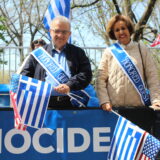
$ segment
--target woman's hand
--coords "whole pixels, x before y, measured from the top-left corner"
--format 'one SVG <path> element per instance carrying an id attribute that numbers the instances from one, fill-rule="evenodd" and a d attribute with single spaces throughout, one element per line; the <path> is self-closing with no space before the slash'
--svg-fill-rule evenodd
<path id="1" fill-rule="evenodd" d="M 160 102 L 159 102 L 152 104 L 151 108 L 155 110 L 160 110 Z"/>
<path id="2" fill-rule="evenodd" d="M 111 111 L 112 109 L 112 105 L 109 103 L 104 103 L 106 104 L 102 104 L 101 106 L 103 110 L 107 111 Z"/>

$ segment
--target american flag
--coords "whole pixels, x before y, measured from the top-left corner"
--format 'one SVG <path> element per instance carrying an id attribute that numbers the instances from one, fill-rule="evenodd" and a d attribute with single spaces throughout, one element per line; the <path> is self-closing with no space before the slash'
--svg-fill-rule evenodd
<path id="1" fill-rule="evenodd" d="M 13 106 L 14 114 L 14 122 L 15 128 L 19 129 L 20 130 L 26 130 L 26 125 L 22 124 L 21 123 L 21 118 L 18 112 L 16 100 L 17 98 L 17 93 L 16 93 L 18 89 L 20 75 L 15 74 L 13 75 L 12 76 L 10 88 L 10 98 Z"/>
<path id="2" fill-rule="evenodd" d="M 36 128 L 41 128 L 43 125 L 43 123 L 48 104 L 52 88 L 52 86 L 51 85 L 41 81 L 25 76 L 19 75 L 21 76 L 15 75 L 13 75 L 11 81 L 11 92 L 10 90 L 12 102 L 15 109 L 14 110 L 17 119 L 17 123 L 26 126 L 24 125 L 30 126 Z"/>
<path id="3" fill-rule="evenodd" d="M 151 47 L 154 47 L 160 44 L 160 33 L 158 36 L 151 45 Z"/>
<path id="4" fill-rule="evenodd" d="M 160 149 L 160 141 L 156 139 L 156 138 L 151 135 L 147 133 L 144 135 L 144 139 L 139 148 L 140 148 L 138 152 L 138 156 L 137 156 L 136 160 L 155 160 L 155 158 Z"/>
<path id="5" fill-rule="evenodd" d="M 46 12 L 44 17 L 43 22 L 45 29 L 49 31 L 50 30 L 50 26 L 51 22 L 56 16 L 60 15 L 64 16 L 68 18 L 70 17 L 70 0 L 51 0 L 48 6 L 48 8 Z"/>
<path id="6" fill-rule="evenodd" d="M 154 157 L 154 159 L 156 155 L 160 149 L 159 144 L 160 142 L 148 133 L 143 130 L 126 119 L 121 116 L 120 115 L 113 135 L 111 143 L 110 150 L 108 154 L 108 158 L 106 159 L 113 160 L 143 160 L 142 157 L 142 156 L 149 157 Z M 152 146 L 154 142 L 154 147 L 149 146 L 152 144 Z M 150 148 L 152 148 L 152 151 L 149 151 Z M 148 138 L 150 138 L 150 144 L 148 139 Z M 149 160 L 147 159 L 143 158 L 145 159 L 144 160 Z"/>

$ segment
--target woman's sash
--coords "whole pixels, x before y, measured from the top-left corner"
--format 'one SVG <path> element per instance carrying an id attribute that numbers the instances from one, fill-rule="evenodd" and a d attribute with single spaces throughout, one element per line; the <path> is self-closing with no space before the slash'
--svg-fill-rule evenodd
<path id="1" fill-rule="evenodd" d="M 32 54 L 34 57 L 41 65 L 46 71 L 53 79 L 55 81 L 59 84 L 66 83 L 69 79 L 68 75 L 65 72 L 62 66 L 60 66 L 46 50 L 41 47 L 39 47 L 39 48 L 31 52 L 31 56 Z M 83 90 L 79 90 L 77 91 L 71 91 L 71 92 L 67 94 L 71 99 L 71 103 L 75 106 L 82 107 L 86 107 L 87 104 L 89 100 L 90 96 Z"/>
<path id="2" fill-rule="evenodd" d="M 149 94 L 146 88 L 138 69 L 134 63 L 133 63 L 131 59 L 127 53 L 121 46 L 119 43 L 115 43 L 109 47 L 113 56 L 117 61 L 119 65 L 122 69 L 133 85 L 137 91 L 140 96 L 142 103 L 147 106 L 151 105 L 150 98 Z"/>

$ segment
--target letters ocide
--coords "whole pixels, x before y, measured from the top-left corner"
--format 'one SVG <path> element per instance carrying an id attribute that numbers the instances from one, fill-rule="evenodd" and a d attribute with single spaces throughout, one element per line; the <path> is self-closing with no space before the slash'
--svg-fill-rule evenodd
<path id="1" fill-rule="evenodd" d="M 23 153 L 28 151 L 31 145 L 33 145 L 34 150 L 40 153 L 45 154 L 54 153 L 52 152 L 59 153 L 64 153 L 64 148 L 66 144 L 65 142 L 67 142 L 67 148 L 68 153 L 75 153 L 82 152 L 86 151 L 89 147 L 93 147 L 93 152 L 108 152 L 110 147 L 107 143 L 110 144 L 111 136 L 111 128 L 109 127 L 93 127 L 91 133 L 89 133 L 87 129 L 81 128 L 67 128 L 67 132 L 68 133 L 64 133 L 64 129 L 62 128 L 58 128 L 54 130 L 46 128 L 40 129 L 35 131 L 32 137 L 28 131 L 20 131 L 16 129 L 12 129 L 8 131 L 4 136 L 4 134 L 2 129 L 0 129 L 0 154 L 2 154 L 4 149 L 5 149 L 12 154 L 23 154 Z M 44 147 L 41 143 L 41 140 L 45 134 L 48 136 L 55 136 L 57 146 L 53 146 L 51 143 Z M 14 146 L 13 138 L 16 134 L 17 135 L 22 139 L 23 139 L 23 144 L 17 148 L 15 144 Z M 76 143 L 77 139 L 75 138 L 80 136 L 83 140 L 83 142 L 79 145 L 77 147 Z M 67 139 L 65 138 L 64 134 L 67 134 Z M 5 148 L 2 147 L 3 145 L 2 146 L 3 142 Z M 93 144 L 93 146 L 90 145 Z M 80 135 L 78 136 L 75 135 Z"/>

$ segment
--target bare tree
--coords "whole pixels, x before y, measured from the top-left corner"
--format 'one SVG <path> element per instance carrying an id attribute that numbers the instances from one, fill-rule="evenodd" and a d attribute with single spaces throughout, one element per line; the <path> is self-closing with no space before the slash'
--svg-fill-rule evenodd
<path id="1" fill-rule="evenodd" d="M 7 42 L 8 45 L 12 44 L 15 46 L 21 46 L 23 47 L 25 42 L 27 41 L 30 42 L 34 39 L 35 35 L 39 33 L 40 36 L 46 35 L 43 29 L 42 22 L 43 16 L 46 9 L 47 5 L 44 0 L 34 0 L 30 1 L 22 0 L 16 1 L 18 0 L 1 0 L 0 3 L 0 14 L 6 19 L 0 23 L 7 27 L 6 34 L 5 32 L 5 37 L 7 37 L 8 43 Z M 23 48 L 22 50 L 20 47 L 19 51 L 20 55 L 20 62 L 23 62 L 24 58 Z"/>
<path id="2" fill-rule="evenodd" d="M 113 15 L 118 14 L 123 14 L 129 16 L 135 24 L 135 33 L 133 36 L 134 41 L 145 40 L 149 42 L 152 42 L 155 38 L 159 29 L 159 22 L 160 16 L 157 18 L 155 18 L 155 14 L 160 14 L 159 6 L 160 2 L 157 0 L 148 0 L 144 1 L 138 0 L 115 0 L 109 1 L 105 0 L 98 0 L 94 5 L 81 10 L 81 13 L 78 14 L 84 18 L 82 19 L 87 19 L 88 17 L 88 21 L 85 20 L 88 27 L 90 29 L 93 31 L 94 35 L 96 34 L 102 38 L 106 43 L 106 44 L 110 44 L 111 43 L 108 37 L 108 35 L 106 35 L 106 31 L 105 27 L 108 21 Z M 75 4 L 74 6 L 79 6 Z M 138 13 L 141 12 L 141 14 Z"/>
<path id="3" fill-rule="evenodd" d="M 121 14 L 125 14 L 131 17 L 135 24 L 136 30 L 133 38 L 137 41 L 140 39 L 144 39 L 149 41 L 154 39 L 155 35 L 156 36 L 159 25 L 154 21 L 156 20 L 158 22 L 160 18 L 155 19 L 155 10 L 156 10 L 156 14 L 160 13 L 159 8 L 157 10 L 158 5 L 155 4 L 160 2 L 157 0 L 148 0 L 144 1 L 138 0 L 114 0 L 110 1 L 106 0 L 72 0 L 71 4 L 73 24 L 75 22 L 78 27 L 84 25 L 84 27 L 88 27 L 88 30 L 93 33 L 94 37 L 97 35 L 104 40 L 106 44 L 110 43 L 105 27 L 108 20 L 114 15 L 118 13 Z M 12 44 L 15 46 L 25 46 L 27 42 L 32 42 L 36 35 L 42 36 L 47 38 L 47 34 L 46 34 L 42 24 L 42 20 L 45 12 L 47 8 L 47 2 L 44 0 L 34 0 L 30 1 L 26 0 L 0 0 L 0 13 L 6 20 L 0 22 L 3 25 L 7 27 L 5 38 L 7 36 L 8 44 Z M 145 8 L 146 8 L 141 16 L 136 12 L 137 8 L 145 4 Z M 24 61 L 24 55 L 23 50 L 19 49 L 20 57 L 20 62 Z M 83 35 L 80 36 L 83 38 Z"/>
<path id="4" fill-rule="evenodd" d="M 136 23 L 135 28 L 135 33 L 133 37 L 134 40 L 139 41 L 137 40 L 142 39 L 144 38 L 143 34 L 146 29 L 150 29 L 150 31 L 156 34 L 157 32 L 157 30 L 156 29 L 152 29 L 152 27 L 150 27 L 150 25 L 146 22 L 148 22 L 150 17 L 151 17 L 154 7 L 155 9 L 155 5 L 157 1 L 158 0 L 149 0 L 146 9 L 145 9 L 143 14 L 139 21 Z M 149 39 L 145 39 L 148 40 L 149 42 Z"/>
<path id="5" fill-rule="evenodd" d="M 48 2 L 45 0 L 34 0 L 30 1 L 26 0 L 0 0 L 0 13 L 7 20 L 0 22 L 0 23 L 7 27 L 6 33 L 5 34 L 5 38 L 6 36 L 8 41 L 7 45 L 11 45 L 12 44 L 15 46 L 26 46 L 26 42 L 32 42 L 35 38 L 35 36 L 39 35 L 40 37 L 44 37 L 48 40 L 48 36 L 45 31 L 42 22 L 44 15 L 45 12 L 47 8 Z M 75 5 L 73 0 L 72 7 L 72 8 L 81 7 L 87 7 L 95 4 L 100 0 L 95 0 L 90 3 L 86 3 L 86 1 L 82 2 L 81 5 Z M 19 48 L 20 58 L 20 62 L 22 63 L 24 59 L 24 56 L 23 49 Z"/>

